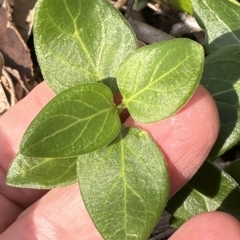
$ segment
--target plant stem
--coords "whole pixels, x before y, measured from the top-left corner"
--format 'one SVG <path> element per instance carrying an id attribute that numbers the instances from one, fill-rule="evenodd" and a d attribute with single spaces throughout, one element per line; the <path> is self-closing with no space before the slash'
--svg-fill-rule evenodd
<path id="1" fill-rule="evenodd" d="M 117 104 L 117 109 L 119 116 L 125 108 L 126 108 L 124 104 L 122 103 L 118 105 Z"/>

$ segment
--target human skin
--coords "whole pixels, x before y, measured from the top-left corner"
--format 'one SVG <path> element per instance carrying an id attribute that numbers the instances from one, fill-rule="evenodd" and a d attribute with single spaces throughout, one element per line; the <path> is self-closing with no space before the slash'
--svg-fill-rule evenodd
<path id="1" fill-rule="evenodd" d="M 24 99 L 12 108 L 0 118 L 0 227 L 0 240 L 11 240 L 15 239 L 24 240 L 30 240 L 34 239 L 45 240 L 74 239 L 89 240 L 97 240 L 102 238 L 95 228 L 85 208 L 79 192 L 77 184 L 66 187 L 54 189 L 47 192 L 38 190 L 14 188 L 6 185 L 5 180 L 7 170 L 12 159 L 18 150 L 20 141 L 25 130 L 31 121 L 42 108 L 54 95 L 44 82 L 38 86 Z M 199 86 L 193 96 L 183 108 L 176 114 L 169 118 L 157 123 L 146 125 L 136 123 L 129 117 L 124 124 L 128 126 L 136 125 L 148 131 L 165 154 L 169 169 L 171 188 L 170 197 L 183 186 L 195 173 L 206 158 L 217 137 L 219 126 L 219 120 L 217 110 L 214 102 L 209 93 L 201 86 Z M 240 227 L 238 221 L 231 216 L 225 213 L 206 213 L 196 216 L 188 221 L 171 236 L 171 240 L 203 239 L 230 240 L 240 239 Z M 231 234 L 227 233 L 230 228 Z"/>

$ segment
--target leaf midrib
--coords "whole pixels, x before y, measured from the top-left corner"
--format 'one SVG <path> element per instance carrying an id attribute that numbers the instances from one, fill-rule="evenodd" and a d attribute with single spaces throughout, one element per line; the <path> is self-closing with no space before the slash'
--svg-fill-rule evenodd
<path id="1" fill-rule="evenodd" d="M 92 66 L 98 78 L 101 79 L 103 78 L 99 72 L 96 65 L 93 61 L 93 60 L 89 54 L 89 52 L 86 46 L 83 42 L 79 34 L 79 32 L 76 25 L 76 21 L 72 15 L 66 2 L 66 0 L 63 0 L 63 2 L 66 7 L 66 9 L 69 15 L 73 22 L 75 31 L 77 34 L 77 39 L 81 46 L 89 61 L 89 62 Z M 73 36 L 73 34 L 66 33 L 60 28 L 59 27 L 52 18 L 48 10 L 48 15 L 54 24 L 59 30 L 65 34 Z M 81 13 L 79 13 L 78 18 L 80 14 Z"/>
<path id="2" fill-rule="evenodd" d="M 63 0 L 66 7 L 67 12 L 68 10 L 69 15 L 73 21 L 75 30 L 76 33 L 77 31 L 77 38 L 88 59 L 89 59 L 89 61 L 97 74 L 98 76 L 99 74 L 97 70 L 97 68 L 92 59 L 86 46 L 83 42 L 80 36 L 79 32 L 77 28 L 76 21 L 71 13 L 69 8 L 66 2 L 66 0 Z M 80 11 L 78 17 L 81 15 Z"/>
<path id="3" fill-rule="evenodd" d="M 124 199 L 124 224 L 125 236 L 127 236 L 127 189 L 126 174 L 124 157 L 125 153 L 124 148 L 123 140 L 120 141 L 121 158 L 122 168 L 122 175 L 124 191 L 123 197 Z M 122 139 L 123 139 L 123 136 L 121 136 L 121 140 Z"/>
<path id="4" fill-rule="evenodd" d="M 131 95 L 127 100 L 125 97 L 127 96 L 124 96 L 124 103 L 127 105 L 130 102 L 135 98 L 141 94 L 142 93 L 146 91 L 153 85 L 157 82 L 161 80 L 163 78 L 170 74 L 171 74 L 171 72 L 178 68 L 180 66 L 192 56 L 194 55 L 192 54 L 189 55 L 180 62 L 173 68 L 172 68 L 168 71 L 155 80 L 150 82 L 149 80 L 148 84 L 135 94 Z"/>
<path id="5" fill-rule="evenodd" d="M 24 152 L 29 151 L 27 150 L 42 142 L 48 139 L 61 132 L 66 130 L 66 129 L 70 128 L 75 125 L 82 121 L 86 121 L 87 119 L 88 123 L 90 121 L 97 116 L 100 115 L 104 114 L 105 112 L 109 112 L 113 110 L 112 106 L 111 108 L 109 108 L 94 114 L 89 117 L 85 118 L 82 118 L 76 121 L 70 125 L 64 128 L 59 130 L 60 131 L 57 131 L 50 135 L 35 143 L 30 145 L 27 149 L 26 147 L 23 152 L 20 150 L 21 155 L 22 155 L 26 156 L 31 157 L 33 156 L 29 156 L 27 155 L 29 154 L 24 154 Z M 55 115 L 51 117 L 56 117 L 56 115 Z M 61 115 L 60 113 L 59 115 Z M 76 118 L 75 116 L 74 118 Z"/>
<path id="6" fill-rule="evenodd" d="M 36 168 L 37 168 L 42 165 L 46 163 L 51 161 L 51 160 L 56 159 L 52 157 L 48 158 L 44 158 L 46 157 L 40 159 L 42 159 L 42 162 L 37 164 L 34 166 L 30 168 L 23 172 L 27 173 L 26 174 Z M 70 167 L 71 168 L 73 164 L 74 166 L 75 162 L 71 163 L 71 164 L 68 169 L 66 169 L 65 173 L 58 177 L 59 178 L 65 174 L 66 174 L 67 170 L 68 172 Z M 23 157 L 28 157 L 26 156 L 25 156 L 21 154 L 20 155 L 24 158 L 25 162 L 27 160 Z M 63 159 L 69 159 L 69 157 L 62 157 L 64 158 L 60 158 Z M 71 159 L 74 158 L 77 160 L 77 157 L 70 157 Z M 26 165 L 28 164 L 26 163 L 25 163 Z M 51 182 L 53 181 L 52 179 Z M 31 158 L 30 156 L 29 158 Z M 50 182 L 49 180 L 48 182 Z"/>

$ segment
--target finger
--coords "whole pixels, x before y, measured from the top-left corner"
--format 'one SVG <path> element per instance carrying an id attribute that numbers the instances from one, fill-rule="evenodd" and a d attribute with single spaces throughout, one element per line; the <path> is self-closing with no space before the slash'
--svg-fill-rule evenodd
<path id="1" fill-rule="evenodd" d="M 13 107 L 0 118 L 0 153 L 1 157 L 0 162 L 0 193 L 6 198 L 13 201 L 21 206 L 27 206 L 33 202 L 41 196 L 44 192 L 40 191 L 23 189 L 10 187 L 5 184 L 6 172 L 8 168 L 10 163 L 18 149 L 21 139 L 25 130 L 34 117 L 35 117 L 40 110 L 54 95 L 45 83 L 40 84 L 25 98 Z M 2 209 L 5 205 L 0 205 Z"/>
<path id="2" fill-rule="evenodd" d="M 201 239 L 208 240 L 240 240 L 240 225 L 238 221 L 232 216 L 226 213 L 220 212 L 210 212 L 206 213 L 203 213 L 194 217 L 182 225 L 168 240 L 197 240 Z"/>
<path id="3" fill-rule="evenodd" d="M 79 240 L 77 239 L 86 240 L 100 240 L 102 238 L 94 226 L 82 201 L 79 191 L 78 185 L 76 184 L 63 188 L 53 189 L 45 195 L 37 202 L 19 216 L 16 222 L 13 224 L 1 235 L 0 240 L 25 239 L 23 240 L 40 239 L 48 239 L 55 240 L 64 239 Z"/>
<path id="4" fill-rule="evenodd" d="M 40 84 L 29 93 L 29 95 L 14 106 L 0 118 L 0 138 L 1 144 L 0 148 L 1 160 L 1 165 L 6 171 L 9 166 L 9 159 L 12 159 L 17 151 L 22 137 L 24 132 L 32 120 L 39 112 L 42 108 L 54 95 L 45 82 Z"/>
<path id="5" fill-rule="evenodd" d="M 203 163 L 216 140 L 219 129 L 219 121 L 218 112 L 214 101 L 206 89 L 200 85 L 197 89 L 195 93 L 185 106 L 175 115 L 165 120 L 151 124 L 140 124 L 135 122 L 130 116 L 125 123 L 126 126 L 137 126 L 148 131 L 159 145 L 165 155 L 168 165 L 170 177 L 171 195 L 172 195 L 182 187 L 196 172 Z"/>
<path id="6" fill-rule="evenodd" d="M 8 199 L 3 196 L 0 194 L 0 230 L 0 234 L 11 224 L 14 222 L 17 217 L 22 211 L 22 209 Z"/>
<path id="7" fill-rule="evenodd" d="M 32 237 L 43 239 L 50 235 L 52 239 L 97 239 L 102 239 L 95 228 L 88 214 L 85 209 L 79 193 L 78 187 L 74 185 L 67 187 L 52 190 L 45 195 L 35 204 L 21 215 L 15 223 L 11 225 L 3 236 L 6 240 L 14 238 L 16 236 L 22 236 L 22 239 L 29 239 L 29 233 Z M 171 156 L 169 149 L 173 150 L 179 154 L 181 153 L 180 158 L 175 158 L 176 166 L 176 170 L 185 169 L 182 177 L 186 179 L 182 183 L 193 173 L 185 173 L 190 170 L 182 168 L 180 163 L 185 164 L 185 168 L 189 167 L 189 164 L 196 160 L 193 164 L 192 170 L 196 171 L 196 169 L 206 156 L 213 143 L 216 138 L 218 127 L 218 118 L 215 105 L 212 99 L 208 93 L 204 88 L 200 87 L 195 94 L 183 109 L 177 114 L 174 117 L 164 120 L 164 124 L 160 125 L 160 130 L 158 124 L 152 125 L 150 132 L 155 133 L 154 138 L 159 143 L 164 142 L 161 145 L 165 153 Z M 31 232 L 22 231 L 30 225 Z M 189 136 L 194 138 L 188 141 L 185 135 Z M 135 123 L 129 119 L 128 124 Z M 172 181 L 176 189 L 177 184 Z M 174 174 L 172 166 L 171 174 Z M 179 171 L 178 181 L 181 174 Z M 183 149 L 188 152 L 184 154 Z M 183 161 L 187 159 L 187 164 Z M 180 161 L 179 166 L 176 164 Z M 208 143 L 202 143 L 206 141 Z"/>

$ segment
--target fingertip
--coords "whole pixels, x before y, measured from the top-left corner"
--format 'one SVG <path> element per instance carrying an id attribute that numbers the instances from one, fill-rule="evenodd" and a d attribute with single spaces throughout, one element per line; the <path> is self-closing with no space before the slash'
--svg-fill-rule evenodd
<path id="1" fill-rule="evenodd" d="M 240 225 L 238 221 L 232 216 L 226 213 L 222 212 L 206 212 L 208 213 L 203 213 L 196 216 L 191 219 L 182 225 L 168 240 L 197 240 L 201 239 L 208 240 L 240 240 Z"/>

